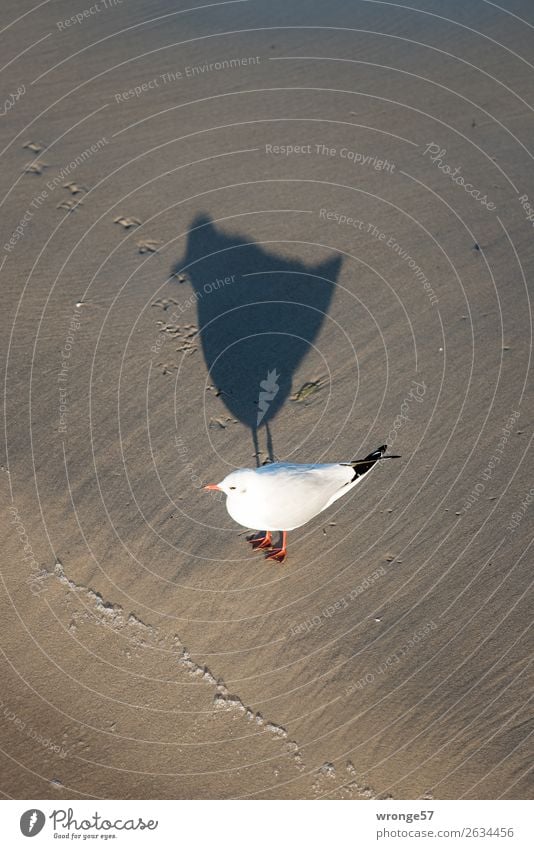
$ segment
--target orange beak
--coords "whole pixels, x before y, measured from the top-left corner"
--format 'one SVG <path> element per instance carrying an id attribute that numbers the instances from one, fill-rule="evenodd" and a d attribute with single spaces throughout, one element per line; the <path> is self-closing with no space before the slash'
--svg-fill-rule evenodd
<path id="1" fill-rule="evenodd" d="M 216 484 L 209 484 L 203 487 L 204 491 L 222 491 L 218 485 Z"/>

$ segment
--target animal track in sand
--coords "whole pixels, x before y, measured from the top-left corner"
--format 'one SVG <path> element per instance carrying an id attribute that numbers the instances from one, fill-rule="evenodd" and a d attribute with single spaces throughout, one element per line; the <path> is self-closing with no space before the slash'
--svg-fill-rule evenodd
<path id="1" fill-rule="evenodd" d="M 150 305 L 153 307 L 160 307 L 163 311 L 167 311 L 171 305 L 177 305 L 178 301 L 172 298 L 159 298 Z"/>
<path id="2" fill-rule="evenodd" d="M 177 370 L 178 366 L 173 363 L 166 363 L 160 362 L 155 365 L 161 368 L 161 372 L 163 375 L 170 374 L 173 370 Z"/>
<path id="3" fill-rule="evenodd" d="M 192 354 L 198 350 L 198 346 L 193 343 L 198 334 L 198 328 L 194 325 L 184 325 L 183 327 L 171 323 L 167 323 L 159 319 L 156 323 L 159 327 L 160 332 L 166 333 L 180 342 L 182 344 L 174 350 L 188 354 Z"/>
<path id="4" fill-rule="evenodd" d="M 325 384 L 325 379 L 321 377 L 314 380 L 305 382 L 296 393 L 290 396 L 290 400 L 307 405 L 309 399 L 321 390 Z"/>
<path id="5" fill-rule="evenodd" d="M 194 340 L 198 334 L 198 328 L 194 325 L 189 324 L 182 327 L 178 325 L 161 320 L 157 320 L 156 323 L 160 332 L 165 333 L 180 343 L 175 349 L 175 351 L 184 355 L 192 355 L 199 349 Z M 165 363 L 159 362 L 156 366 L 163 366 L 163 374 L 169 373 L 170 369 L 179 369 L 178 365 L 174 363 Z M 166 311 L 173 301 L 159 299 L 151 305 L 159 307 Z M 158 348 L 158 353 L 163 343 Z"/>
<path id="6" fill-rule="evenodd" d="M 138 226 L 142 223 L 139 219 L 132 217 L 119 216 L 114 219 L 114 223 L 117 223 L 121 225 L 126 229 L 130 229 L 132 227 Z"/>
<path id="7" fill-rule="evenodd" d="M 215 397 L 220 397 L 221 394 L 225 394 L 222 391 L 212 384 L 211 384 L 206 387 L 206 391 L 210 391 L 211 392 L 213 390 L 215 394 Z"/>
<path id="8" fill-rule="evenodd" d="M 29 142 L 25 142 L 22 146 L 24 149 L 28 149 L 35 153 L 36 154 L 40 152 L 43 148 L 42 145 L 39 144 L 32 141 L 27 141 Z"/>
<path id="9" fill-rule="evenodd" d="M 67 210 L 71 212 L 78 207 L 82 205 L 82 200 L 68 199 L 70 200 L 64 200 L 57 204 L 56 209 L 63 209 Z"/>
<path id="10" fill-rule="evenodd" d="M 225 417 L 224 419 L 221 417 L 211 417 L 209 421 L 208 428 L 214 428 L 225 429 L 228 427 L 228 423 L 237 423 L 237 419 L 234 419 L 230 417 Z"/>
<path id="11" fill-rule="evenodd" d="M 39 160 L 35 160 L 34 162 L 27 164 L 24 170 L 24 173 L 30 173 L 34 174 L 39 175 L 43 173 L 44 169 L 49 167 L 48 164 L 43 161 Z"/>
<path id="12" fill-rule="evenodd" d="M 155 253 L 162 244 L 161 240 L 147 239 L 142 239 L 137 243 L 137 247 L 140 254 L 149 253 Z"/>
<path id="13" fill-rule="evenodd" d="M 74 195 L 82 193 L 85 193 L 89 190 L 84 186 L 80 186 L 76 183 L 71 181 L 67 183 L 63 184 L 63 187 L 70 191 L 71 194 Z"/>
<path id="14" fill-rule="evenodd" d="M 156 323 L 159 327 L 160 332 L 166 333 L 172 336 L 178 335 L 180 332 L 180 326 L 165 322 L 159 319 Z"/>

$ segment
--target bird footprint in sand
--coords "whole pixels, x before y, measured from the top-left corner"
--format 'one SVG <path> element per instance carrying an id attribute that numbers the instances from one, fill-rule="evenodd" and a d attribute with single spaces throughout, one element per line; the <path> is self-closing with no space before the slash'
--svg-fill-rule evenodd
<path id="1" fill-rule="evenodd" d="M 182 344 L 175 350 L 178 352 L 184 352 L 187 354 L 192 354 L 198 350 L 197 345 L 193 343 L 198 336 L 198 328 L 194 325 L 185 325 L 178 335 Z"/>
<path id="2" fill-rule="evenodd" d="M 314 395 L 322 389 L 324 384 L 323 378 L 319 378 L 312 381 L 308 381 L 303 384 L 297 392 L 290 396 L 292 401 L 307 403 L 308 399 Z"/>
<path id="3" fill-rule="evenodd" d="M 27 141 L 23 146 L 24 149 L 28 149 L 37 154 L 38 153 L 43 149 L 42 146 L 34 142 L 30 141 Z"/>
<path id="4" fill-rule="evenodd" d="M 137 245 L 140 255 L 148 252 L 152 253 L 157 252 L 158 248 L 161 246 L 162 242 L 158 240 L 149 239 L 145 239 L 138 242 Z"/>
<path id="5" fill-rule="evenodd" d="M 178 366 L 173 363 L 166 363 L 160 362 L 155 365 L 160 368 L 163 375 L 170 374 L 173 370 L 177 370 Z"/>
<path id="6" fill-rule="evenodd" d="M 43 174 L 44 169 L 48 167 L 48 164 L 39 160 L 37 160 L 31 163 L 29 163 L 25 168 L 23 173 Z"/>
<path id="7" fill-rule="evenodd" d="M 57 204 L 56 209 L 63 209 L 67 210 L 71 212 L 78 207 L 82 205 L 82 201 L 80 200 L 68 199 L 70 200 L 64 200 Z"/>
<path id="8" fill-rule="evenodd" d="M 178 301 L 172 298 L 160 298 L 150 304 L 153 307 L 160 307 L 163 311 L 167 311 L 171 305 L 177 305 Z"/>
<path id="9" fill-rule="evenodd" d="M 72 195 L 74 195 L 87 192 L 89 190 L 83 186 L 79 186 L 77 183 L 73 182 L 63 184 L 63 187 L 69 190 Z"/>
<path id="10" fill-rule="evenodd" d="M 132 217 L 119 216 L 114 219 L 114 223 L 120 224 L 126 229 L 130 229 L 131 227 L 138 226 L 142 223 L 139 219 Z"/>
<path id="11" fill-rule="evenodd" d="M 168 334 L 178 340 L 182 344 L 174 350 L 178 352 L 184 352 L 187 354 L 193 354 L 198 348 L 194 341 L 198 334 L 198 328 L 194 325 L 187 325 L 181 328 L 179 325 L 177 325 L 159 320 L 156 323 L 159 327 L 160 332 Z"/>
<path id="12" fill-rule="evenodd" d="M 237 420 L 228 416 L 224 418 L 220 417 L 211 417 L 209 421 L 208 427 L 211 429 L 215 428 L 218 429 L 225 429 L 228 427 L 228 423 L 237 423 Z"/>
<path id="13" fill-rule="evenodd" d="M 160 332 L 166 333 L 170 335 L 178 335 L 180 332 L 180 326 L 168 323 L 159 320 L 155 323 L 160 326 L 159 327 Z"/>

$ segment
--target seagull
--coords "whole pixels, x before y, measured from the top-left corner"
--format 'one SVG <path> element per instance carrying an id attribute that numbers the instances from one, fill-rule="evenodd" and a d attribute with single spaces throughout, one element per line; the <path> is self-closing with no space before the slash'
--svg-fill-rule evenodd
<path id="1" fill-rule="evenodd" d="M 220 483 L 204 485 L 204 491 L 218 491 L 226 493 L 226 507 L 229 514 L 238 524 L 261 532 L 248 539 L 254 548 L 267 550 L 266 558 L 282 563 L 287 554 L 287 532 L 305 524 L 351 490 L 373 467 L 379 460 L 397 458 L 401 455 L 386 454 L 387 446 L 383 445 L 361 460 L 324 464 L 299 464 L 276 462 L 256 468 L 240 468 L 230 473 Z M 281 532 L 281 544 L 274 546 L 272 540 L 272 532 Z"/>

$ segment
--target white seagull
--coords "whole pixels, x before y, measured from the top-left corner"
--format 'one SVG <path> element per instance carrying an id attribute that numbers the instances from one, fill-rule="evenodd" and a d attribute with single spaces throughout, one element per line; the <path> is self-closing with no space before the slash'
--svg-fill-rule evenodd
<path id="1" fill-rule="evenodd" d="M 266 558 L 282 562 L 287 554 L 287 532 L 305 524 L 353 488 L 373 467 L 379 460 L 399 457 L 400 455 L 386 454 L 387 446 L 383 445 L 363 459 L 342 463 L 318 464 L 297 464 L 278 462 L 266 465 L 256 469 L 241 468 L 229 473 L 219 484 L 208 484 L 204 489 L 224 492 L 227 496 L 226 503 L 227 511 L 236 522 L 247 528 L 262 532 L 249 539 L 254 549 L 269 549 Z M 272 532 L 281 532 L 281 545 L 274 547 L 272 543 Z"/>

